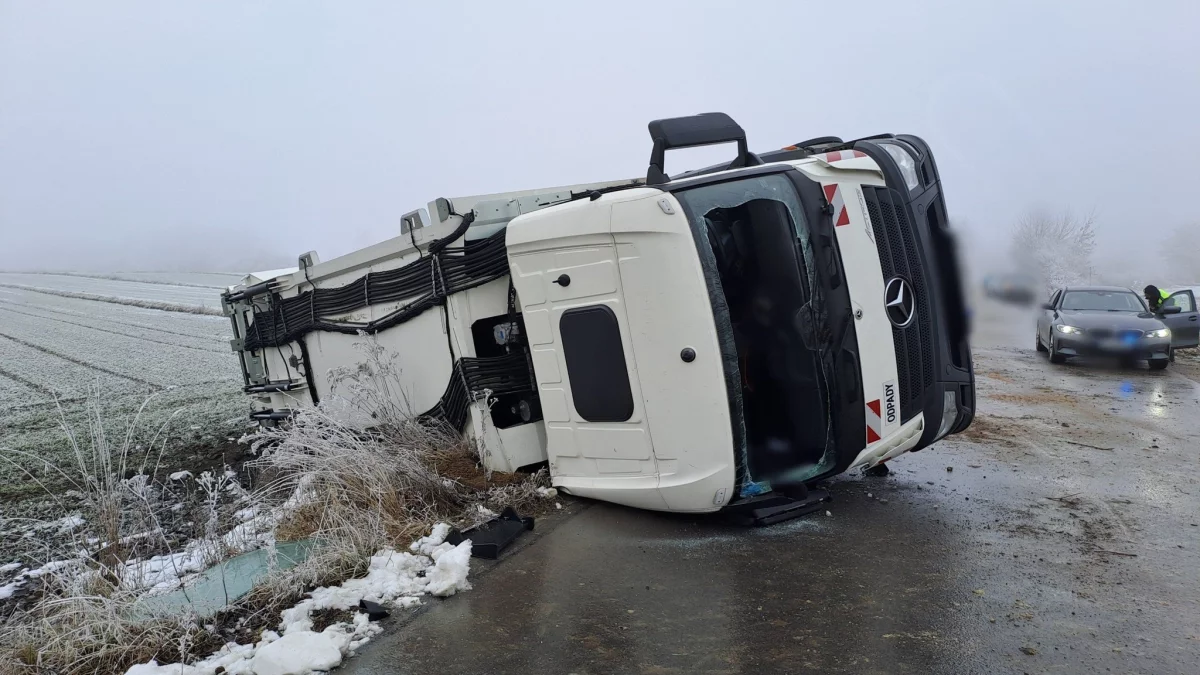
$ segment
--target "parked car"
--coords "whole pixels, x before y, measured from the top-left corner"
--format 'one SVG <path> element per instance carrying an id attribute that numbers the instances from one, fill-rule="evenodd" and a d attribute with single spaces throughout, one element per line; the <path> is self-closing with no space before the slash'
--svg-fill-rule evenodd
<path id="1" fill-rule="evenodd" d="M 1197 312 L 1194 293 L 1190 289 L 1176 292 L 1167 299 L 1157 313 L 1150 312 L 1142 296 L 1129 288 L 1101 286 L 1073 286 L 1056 290 L 1042 307 L 1037 324 L 1036 349 L 1040 352 L 1048 352 L 1051 363 L 1064 363 L 1068 357 L 1093 356 L 1115 357 L 1129 363 L 1146 360 L 1152 370 L 1167 368 L 1174 349 L 1197 346 L 1200 341 L 1200 316 Z"/>
<path id="2" fill-rule="evenodd" d="M 1029 275 L 1018 273 L 1003 273 L 986 276 L 983 285 L 985 294 L 989 297 L 1004 302 L 1026 306 L 1034 304 L 1037 293 L 1037 284 L 1035 279 Z"/>

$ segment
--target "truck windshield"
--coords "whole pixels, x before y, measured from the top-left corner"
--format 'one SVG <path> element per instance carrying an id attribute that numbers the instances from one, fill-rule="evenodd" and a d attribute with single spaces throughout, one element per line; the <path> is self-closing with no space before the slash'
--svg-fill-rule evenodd
<path id="1" fill-rule="evenodd" d="M 688 217 L 704 264 L 718 329 L 726 350 L 726 376 L 735 423 L 743 421 L 742 453 L 748 478 L 782 484 L 801 481 L 833 456 L 830 408 L 831 375 L 821 354 L 828 348 L 829 323 L 810 230 L 797 192 L 786 175 L 774 174 L 690 188 L 676 193 Z"/>

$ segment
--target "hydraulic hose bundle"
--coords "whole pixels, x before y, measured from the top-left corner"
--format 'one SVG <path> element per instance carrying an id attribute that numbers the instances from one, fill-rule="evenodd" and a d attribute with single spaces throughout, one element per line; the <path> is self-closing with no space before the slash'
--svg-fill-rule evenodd
<path id="1" fill-rule="evenodd" d="M 469 213 L 454 233 L 433 243 L 421 258 L 397 269 L 367 274 L 355 281 L 339 288 L 316 288 L 286 299 L 272 293 L 269 307 L 255 312 L 243 349 L 250 351 L 287 344 L 310 332 L 321 331 L 354 334 L 361 331 L 370 334 L 398 325 L 443 302 L 447 296 L 476 287 L 507 275 L 509 271 L 503 230 L 485 239 L 465 242 L 462 247 L 449 247 L 448 243 L 460 237 L 474 219 Z M 390 314 L 369 322 L 342 322 L 329 320 L 322 317 L 347 314 L 370 305 L 407 300 L 411 301 Z"/>
<path id="2" fill-rule="evenodd" d="M 506 276 L 509 272 L 504 229 L 486 238 L 455 247 L 448 245 L 461 238 L 474 220 L 474 213 L 467 213 L 452 233 L 433 242 L 418 260 L 397 269 L 366 274 L 353 282 L 337 288 L 315 288 L 286 299 L 272 292 L 268 306 L 255 311 L 241 350 L 254 351 L 296 342 L 300 343 L 314 405 L 318 402 L 308 371 L 309 363 L 304 336 L 314 331 L 354 334 L 361 332 L 372 334 L 403 323 L 438 305 L 444 305 L 448 296 Z M 466 424 L 468 407 L 478 393 L 486 391 L 498 395 L 530 390 L 532 386 L 527 356 L 523 350 L 497 357 L 467 357 L 455 359 L 449 383 L 438 403 L 417 418 L 424 423 L 444 423 L 459 430 Z M 411 300 L 387 315 L 369 322 L 332 321 L 323 317 L 343 315 L 374 304 Z M 286 417 L 291 411 L 278 411 L 270 414 Z M 232 300 L 257 293 L 244 291 Z"/>

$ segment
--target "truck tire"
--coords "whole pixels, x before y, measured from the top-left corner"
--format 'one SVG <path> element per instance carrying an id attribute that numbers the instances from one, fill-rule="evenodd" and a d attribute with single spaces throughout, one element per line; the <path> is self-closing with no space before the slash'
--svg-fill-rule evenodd
<path id="1" fill-rule="evenodd" d="M 1036 350 L 1038 352 L 1047 352 L 1047 348 L 1043 344 L 1040 338 L 1040 334 L 1035 334 Z"/>
<path id="2" fill-rule="evenodd" d="M 1163 370 L 1167 368 L 1169 363 L 1169 359 L 1155 359 L 1148 362 L 1150 370 Z"/>

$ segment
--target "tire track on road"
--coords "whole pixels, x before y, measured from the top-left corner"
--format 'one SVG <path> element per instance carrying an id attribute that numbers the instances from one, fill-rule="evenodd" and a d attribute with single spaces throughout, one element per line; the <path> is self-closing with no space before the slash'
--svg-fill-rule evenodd
<path id="1" fill-rule="evenodd" d="M 30 317 L 45 320 L 55 321 L 88 329 L 134 339 L 176 348 L 182 348 L 216 354 L 224 354 L 227 350 L 219 349 L 209 349 L 162 341 L 138 335 L 130 334 L 66 320 L 22 312 L 5 307 L 0 307 L 0 311 L 5 311 Z"/>
<path id="2" fill-rule="evenodd" d="M 86 362 L 74 357 L 69 356 L 0 332 L 1 337 L 31 349 L 56 357 L 83 367 L 150 387 L 156 390 L 161 390 L 162 386 L 143 379 L 128 375 Z"/>

